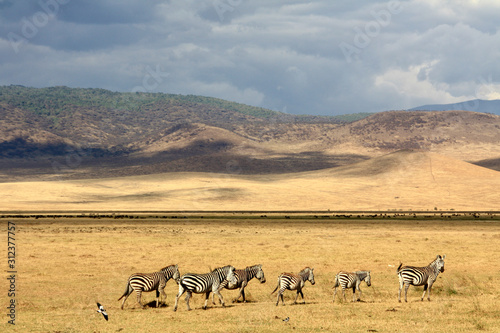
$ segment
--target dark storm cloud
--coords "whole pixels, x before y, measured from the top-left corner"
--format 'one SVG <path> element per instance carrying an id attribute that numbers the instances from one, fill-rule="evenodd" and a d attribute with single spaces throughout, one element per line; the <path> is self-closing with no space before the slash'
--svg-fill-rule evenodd
<path id="1" fill-rule="evenodd" d="M 121 91 L 154 91 L 212 96 L 297 114 L 335 114 L 409 108 L 420 104 L 451 103 L 474 98 L 499 98 L 500 66 L 497 61 L 500 47 L 498 24 L 500 5 L 493 1 L 469 1 L 451 2 L 434 0 L 414 1 L 327 1 L 201 0 L 143 1 L 95 0 L 91 1 L 61 0 L 19 1 L 0 0 L 0 84 L 21 84 L 29 86 L 66 85 L 76 87 L 98 87 Z"/>

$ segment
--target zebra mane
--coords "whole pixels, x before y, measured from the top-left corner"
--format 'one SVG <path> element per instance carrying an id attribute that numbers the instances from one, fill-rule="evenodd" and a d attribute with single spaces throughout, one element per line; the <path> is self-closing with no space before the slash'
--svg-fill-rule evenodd
<path id="1" fill-rule="evenodd" d="M 160 271 L 163 271 L 171 267 L 174 267 L 178 265 L 171 264 L 173 265 L 169 265 L 165 267 L 164 266 L 161 270 L 160 268 Z"/>
<path id="2" fill-rule="evenodd" d="M 310 267 L 306 267 L 299 272 L 299 276 L 303 277 L 311 271 L 311 268 Z"/>
<path id="3" fill-rule="evenodd" d="M 437 255 L 436 258 L 427 266 L 431 266 L 437 263 L 438 260 L 442 259 L 441 255 Z"/>
<path id="4" fill-rule="evenodd" d="M 230 265 L 227 265 L 223 267 L 218 267 L 212 270 L 211 272 L 221 271 L 225 271 L 229 269 Z"/>
<path id="5" fill-rule="evenodd" d="M 263 266 L 260 264 L 255 264 L 257 265 L 248 266 L 244 269 L 247 271 L 251 271 L 250 270 L 256 269 L 260 266 Z"/>

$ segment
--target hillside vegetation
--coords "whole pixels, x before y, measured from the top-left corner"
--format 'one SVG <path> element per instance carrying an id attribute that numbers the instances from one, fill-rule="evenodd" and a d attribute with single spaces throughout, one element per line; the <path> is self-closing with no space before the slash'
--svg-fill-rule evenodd
<path id="1" fill-rule="evenodd" d="M 56 175 L 63 176 L 67 179 L 138 175 L 180 171 L 255 174 L 275 174 L 317 170 L 348 165 L 402 149 L 426 150 L 479 164 L 500 171 L 500 116 L 464 111 L 431 112 L 417 111 L 395 111 L 334 117 L 296 116 L 208 97 L 152 93 L 121 93 L 98 89 L 87 89 L 56 87 L 35 89 L 19 86 L 0 86 L 0 181 L 39 179 Z"/>

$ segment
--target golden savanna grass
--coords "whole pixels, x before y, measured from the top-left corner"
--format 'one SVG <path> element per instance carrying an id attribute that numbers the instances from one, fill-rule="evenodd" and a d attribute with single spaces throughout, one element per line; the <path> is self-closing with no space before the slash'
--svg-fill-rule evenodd
<path id="1" fill-rule="evenodd" d="M 322 331 L 345 332 L 440 332 L 499 331 L 500 323 L 500 223 L 487 220 L 393 220 L 334 220 L 261 218 L 257 219 L 239 218 L 204 219 L 191 217 L 186 219 L 148 218 L 130 220 L 69 218 L 11 219 L 17 226 L 16 241 L 18 274 L 16 300 L 18 304 L 15 328 L 10 327 L 4 315 L 2 330 L 25 332 L 259 332 L 317 332 Z M 221 291 L 228 305 L 225 309 L 218 304 L 202 311 L 203 295 L 195 295 L 191 300 L 192 311 L 187 311 L 183 295 L 175 314 L 173 308 L 177 286 L 172 280 L 167 283 L 167 306 L 153 308 L 155 293 L 143 293 L 143 302 L 149 304 L 146 310 L 139 309 L 134 294 L 130 296 L 122 311 L 118 299 L 124 292 L 128 276 L 136 272 L 152 272 L 170 264 L 179 264 L 180 273 L 195 272 L 204 273 L 215 267 L 230 264 L 238 268 L 261 263 L 268 281 L 264 285 L 253 279 L 246 290 L 249 303 L 230 303 L 237 291 Z M 438 254 L 446 254 L 445 272 L 440 275 L 432 290 L 431 301 L 420 302 L 422 288 L 410 287 L 407 304 L 397 302 L 398 281 L 396 270 L 400 260 L 405 264 L 425 266 Z M 316 285 L 307 284 L 304 290 L 305 304 L 291 305 L 295 292 L 285 291 L 285 306 L 275 306 L 276 294 L 270 295 L 281 272 L 297 272 L 306 266 L 314 267 Z M 372 288 L 362 284 L 362 302 L 352 303 L 350 291 L 345 302 L 339 298 L 332 302 L 334 276 L 339 270 L 372 270 Z M 108 311 L 110 319 L 107 323 L 97 311 L 96 301 L 102 303 Z M 2 290 L 2 304 L 7 304 L 7 290 Z M 1 222 L 2 231 L 7 229 L 7 218 Z"/>
<path id="2" fill-rule="evenodd" d="M 305 172 L 285 174 L 255 175 L 180 172 L 126 177 L 56 181 L 16 182 L 0 183 L 0 197 L 4 211 L 147 211 L 218 211 L 223 210 L 234 211 L 249 210 L 254 211 L 315 210 L 319 211 L 356 210 L 432 210 L 436 209 L 447 210 L 486 211 L 499 209 L 500 195 L 500 172 L 484 168 L 433 153 L 424 152 L 400 151 L 362 162 L 342 167 Z"/>

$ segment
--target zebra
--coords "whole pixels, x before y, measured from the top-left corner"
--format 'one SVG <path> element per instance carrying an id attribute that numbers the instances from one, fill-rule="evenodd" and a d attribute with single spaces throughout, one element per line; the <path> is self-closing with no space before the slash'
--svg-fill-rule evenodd
<path id="1" fill-rule="evenodd" d="M 242 295 L 244 303 L 246 300 L 244 289 L 248 284 L 249 281 L 255 277 L 262 283 L 266 282 L 265 276 L 261 264 L 257 264 L 259 265 L 249 266 L 244 269 L 236 269 L 234 273 L 237 281 L 236 283 L 231 283 L 226 280 L 221 284 L 220 289 L 226 288 L 227 289 L 232 290 L 240 288 L 240 291 L 238 295 L 232 302 L 236 302 Z M 215 294 L 212 294 L 212 303 L 215 304 L 214 300 Z"/>
<path id="2" fill-rule="evenodd" d="M 174 311 L 177 311 L 178 301 L 184 292 L 187 292 L 186 301 L 188 311 L 190 310 L 189 301 L 193 293 L 202 294 L 200 293 L 205 293 L 206 297 L 203 309 L 206 309 L 209 296 L 211 292 L 215 293 L 219 298 L 221 305 L 225 307 L 224 301 L 222 296 L 220 293 L 220 287 L 223 282 L 228 281 L 233 284 L 237 282 L 234 274 L 235 268 L 229 265 L 214 269 L 212 272 L 204 274 L 198 274 L 188 273 L 183 275 L 179 280 L 179 291 L 175 302 Z"/>
<path id="3" fill-rule="evenodd" d="M 427 289 L 428 291 L 427 297 L 430 302 L 430 296 L 431 288 L 437 277 L 440 272 L 444 272 L 444 260 L 446 256 L 437 255 L 436 259 L 427 266 L 423 267 L 403 266 L 401 262 L 397 269 L 397 273 L 399 280 L 399 284 L 398 301 L 401 302 L 401 291 L 404 284 L 405 290 L 405 302 L 407 302 L 407 291 L 410 285 L 419 286 L 424 285 L 424 291 L 422 295 L 421 301 L 423 301 Z"/>
<path id="4" fill-rule="evenodd" d="M 145 292 L 156 291 L 156 307 L 158 307 L 160 299 L 160 292 L 166 301 L 167 296 L 164 289 L 168 280 L 172 278 L 177 281 L 180 276 L 177 263 L 176 265 L 171 265 L 163 268 L 159 271 L 154 273 L 137 273 L 133 274 L 129 277 L 125 291 L 121 297 L 117 300 L 124 298 L 121 305 L 122 310 L 125 302 L 131 293 L 135 290 L 137 294 L 137 301 L 142 308 L 146 308 L 141 302 L 141 296 L 143 291 Z"/>
<path id="5" fill-rule="evenodd" d="M 345 289 L 349 289 L 352 288 L 353 292 L 353 303 L 356 299 L 356 295 L 355 293 L 358 289 L 358 296 L 357 300 L 360 301 L 361 295 L 362 293 L 360 287 L 361 282 L 364 281 L 366 282 L 367 286 L 371 286 L 371 278 L 370 271 L 358 271 L 350 273 L 351 272 L 344 272 L 342 271 L 337 274 L 335 278 L 335 282 L 333 288 L 335 288 L 333 302 L 335 302 L 336 293 L 339 286 L 342 288 L 342 293 L 344 300 L 346 300 Z"/>
<path id="6" fill-rule="evenodd" d="M 285 305 L 283 296 L 283 292 L 288 289 L 289 290 L 297 290 L 296 297 L 294 303 L 296 305 L 299 294 L 300 294 L 303 300 L 304 298 L 302 291 L 306 281 L 310 281 L 313 286 L 315 283 L 313 271 L 315 269 L 313 268 L 306 267 L 296 275 L 291 273 L 283 273 L 279 275 L 278 280 L 278 284 L 271 294 L 278 290 L 276 306 L 278 306 L 280 298 L 281 296 L 282 304 Z"/>

